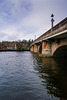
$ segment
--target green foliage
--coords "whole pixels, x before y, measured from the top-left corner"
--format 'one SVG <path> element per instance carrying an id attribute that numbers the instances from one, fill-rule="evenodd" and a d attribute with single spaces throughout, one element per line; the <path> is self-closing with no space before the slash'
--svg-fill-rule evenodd
<path id="1" fill-rule="evenodd" d="M 0 51 L 2 49 L 3 50 L 7 50 L 5 51 L 10 50 L 15 50 L 20 51 L 29 50 L 29 47 L 33 41 L 34 40 L 30 40 L 30 38 L 28 41 L 24 39 L 25 40 L 19 41 L 21 40 L 17 41 L 9 42 L 11 41 L 4 41 L 0 42 Z M 13 46 L 12 44 L 13 42 Z M 9 45 L 10 44 L 12 45 Z"/>
<path id="2" fill-rule="evenodd" d="M 26 50 L 29 50 L 29 47 L 33 41 L 34 40 L 30 40 L 30 38 L 28 41 L 24 39 L 25 40 L 16 42 L 17 50 L 21 51 L 24 50 L 22 51 Z"/>
<path id="3" fill-rule="evenodd" d="M 20 41 L 16 43 L 17 49 L 18 50 L 22 50 L 22 42 Z"/>

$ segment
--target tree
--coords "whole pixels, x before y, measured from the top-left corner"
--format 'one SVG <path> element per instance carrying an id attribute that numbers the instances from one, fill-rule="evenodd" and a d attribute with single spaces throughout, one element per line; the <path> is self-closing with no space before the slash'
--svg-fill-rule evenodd
<path id="1" fill-rule="evenodd" d="M 17 50 L 22 50 L 22 42 L 20 41 L 16 43 L 17 47 Z"/>

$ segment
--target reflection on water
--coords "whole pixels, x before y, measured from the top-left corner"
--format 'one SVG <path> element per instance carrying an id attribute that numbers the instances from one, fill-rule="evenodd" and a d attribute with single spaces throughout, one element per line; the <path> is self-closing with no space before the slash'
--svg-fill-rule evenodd
<path id="1" fill-rule="evenodd" d="M 47 90 L 47 94 L 49 94 L 53 97 L 54 96 L 60 98 L 60 100 L 67 100 L 67 58 L 41 58 L 37 59 L 37 55 L 35 55 L 37 54 L 33 55 L 37 62 L 39 66 L 35 67 L 35 69 L 39 71 L 40 75 L 39 77 L 43 79 L 42 84 L 43 85 L 44 85 Z"/>
<path id="2" fill-rule="evenodd" d="M 55 59 L 51 58 L 39 58 L 37 54 L 33 54 L 28 51 L 26 52 L 0 52 L 0 100 L 67 100 L 67 59 L 65 58 L 59 58 Z"/>

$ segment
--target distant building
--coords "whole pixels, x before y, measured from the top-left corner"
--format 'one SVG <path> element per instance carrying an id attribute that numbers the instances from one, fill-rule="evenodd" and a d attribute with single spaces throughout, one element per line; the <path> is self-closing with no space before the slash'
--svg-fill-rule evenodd
<path id="1" fill-rule="evenodd" d="M 12 42 L 4 41 L 5 42 L 0 42 L 0 49 L 3 50 L 12 49 L 16 49 L 17 47 L 16 46 L 16 42 Z"/>

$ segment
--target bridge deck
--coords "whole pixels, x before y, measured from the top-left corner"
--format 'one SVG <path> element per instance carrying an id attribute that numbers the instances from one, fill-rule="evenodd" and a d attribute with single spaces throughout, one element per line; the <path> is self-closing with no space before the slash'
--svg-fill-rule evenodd
<path id="1" fill-rule="evenodd" d="M 55 26 L 46 32 L 35 40 L 30 46 L 34 45 L 34 44 L 44 41 L 42 40 L 47 40 L 48 39 L 59 35 L 65 33 L 67 34 L 67 17 Z M 67 35 L 66 34 L 66 36 L 67 36 Z"/>

